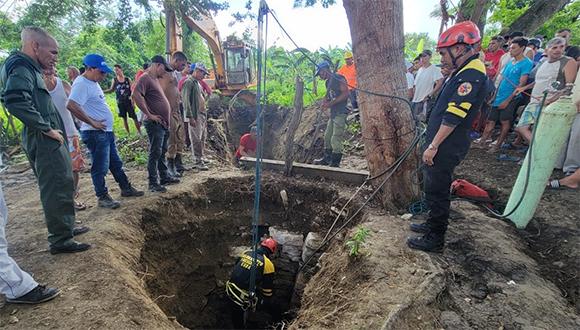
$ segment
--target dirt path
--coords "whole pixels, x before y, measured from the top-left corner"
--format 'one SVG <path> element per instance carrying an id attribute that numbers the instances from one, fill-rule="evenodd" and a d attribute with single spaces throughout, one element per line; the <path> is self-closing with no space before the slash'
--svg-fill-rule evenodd
<path id="1" fill-rule="evenodd" d="M 29 170 L 18 177 L 2 177 L 9 209 L 8 237 L 10 254 L 14 257 L 22 268 L 32 273 L 38 281 L 59 287 L 62 291 L 62 296 L 49 303 L 31 307 L 27 306 L 8 305 L 0 309 L 0 326 L 9 329 L 24 329 L 47 328 L 62 329 L 135 328 L 167 329 L 181 327 L 176 323 L 172 322 L 148 296 L 143 281 L 145 276 L 139 262 L 144 236 L 140 226 L 143 209 L 161 199 L 168 200 L 209 178 L 217 178 L 241 175 L 237 169 L 214 169 L 208 172 L 191 174 L 180 184 L 171 187 L 169 193 L 162 195 L 147 194 L 143 199 L 122 199 L 122 207 L 117 210 L 97 209 L 89 174 L 82 175 L 81 199 L 89 205 L 89 209 L 78 213 L 77 221 L 91 227 L 91 231 L 78 239 L 93 244 L 93 248 L 88 252 L 71 255 L 50 255 L 47 250 L 46 231 L 40 206 L 37 187 Z M 127 174 L 137 187 L 146 189 L 145 171 L 131 170 Z M 117 197 L 120 193 L 112 178 L 107 177 L 112 196 Z"/>

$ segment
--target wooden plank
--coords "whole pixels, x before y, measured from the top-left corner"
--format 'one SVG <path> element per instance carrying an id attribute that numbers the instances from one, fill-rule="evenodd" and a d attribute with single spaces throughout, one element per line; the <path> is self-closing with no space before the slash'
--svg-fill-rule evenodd
<path id="1" fill-rule="evenodd" d="M 291 175 L 303 175 L 310 178 L 324 178 L 335 181 L 352 184 L 362 184 L 369 175 L 369 171 L 364 171 L 332 167 L 299 163 L 293 163 Z M 271 170 L 283 172 L 285 171 L 285 161 L 262 159 L 262 168 L 265 170 Z M 256 159 L 252 157 L 241 157 L 240 162 L 245 165 L 251 167 L 255 166 Z"/>

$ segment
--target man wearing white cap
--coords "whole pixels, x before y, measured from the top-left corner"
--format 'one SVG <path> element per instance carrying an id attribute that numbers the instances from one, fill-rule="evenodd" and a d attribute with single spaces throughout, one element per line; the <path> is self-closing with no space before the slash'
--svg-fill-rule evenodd
<path id="1" fill-rule="evenodd" d="M 207 118 L 205 103 L 205 99 L 200 82 L 208 73 L 203 63 L 196 63 L 195 68 L 192 72 L 191 76 L 185 81 L 181 92 L 185 118 L 183 119 L 187 124 L 192 148 L 192 152 L 194 160 L 194 168 L 202 171 L 209 170 L 203 159 L 204 153 L 204 146 L 206 138 Z"/>

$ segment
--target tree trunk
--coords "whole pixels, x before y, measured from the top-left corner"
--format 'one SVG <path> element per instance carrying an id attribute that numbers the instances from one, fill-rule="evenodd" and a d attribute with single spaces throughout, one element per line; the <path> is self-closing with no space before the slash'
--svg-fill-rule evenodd
<path id="1" fill-rule="evenodd" d="M 404 64 L 403 11 L 402 0 L 342 0 L 348 18 L 357 72 L 358 87 L 363 90 L 406 97 L 406 80 L 404 76 L 405 68 Z M 376 96 L 359 91 L 358 95 L 361 114 L 362 134 L 367 162 L 372 176 L 379 174 L 393 163 L 409 146 L 414 136 L 415 127 L 409 107 L 403 102 L 390 98 Z M 385 207 L 390 208 L 407 207 L 418 195 L 419 190 L 413 179 L 416 173 L 417 155 L 413 153 L 385 185 L 381 194 L 382 201 Z M 374 180 L 373 184 L 377 186 L 385 179 L 384 175 Z"/>
<path id="2" fill-rule="evenodd" d="M 476 24 L 477 24 L 480 30 L 481 35 L 483 36 L 486 19 L 487 14 L 489 6 L 489 0 L 476 0 L 475 2 L 475 6 L 471 15 L 470 20 Z"/>
<path id="3" fill-rule="evenodd" d="M 458 17 L 455 23 L 467 20 L 474 22 L 480 30 L 481 35 L 485 34 L 484 33 L 484 29 L 486 22 L 486 16 L 492 1 L 488 0 L 464 0 L 459 3 L 458 11 L 459 11 Z"/>
<path id="4" fill-rule="evenodd" d="M 292 169 L 294 157 L 294 141 L 295 133 L 299 126 L 301 120 L 303 109 L 303 105 L 304 83 L 302 79 L 297 75 L 295 85 L 296 92 L 294 100 L 294 111 L 293 116 L 288 129 L 286 141 L 285 158 L 285 175 L 290 177 Z"/>
<path id="5" fill-rule="evenodd" d="M 502 30 L 502 35 L 513 33 L 511 32 L 520 31 L 524 33 L 524 35 L 530 35 L 537 31 L 540 27 L 556 13 L 565 7 L 571 0 L 535 0 L 528 10 L 514 21 L 509 27 Z"/>

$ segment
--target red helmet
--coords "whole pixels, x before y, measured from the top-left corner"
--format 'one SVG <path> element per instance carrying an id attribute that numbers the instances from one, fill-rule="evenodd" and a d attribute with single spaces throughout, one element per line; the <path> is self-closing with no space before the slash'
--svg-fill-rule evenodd
<path id="1" fill-rule="evenodd" d="M 472 45 L 477 43 L 481 40 L 481 36 L 480 31 L 476 24 L 471 21 L 463 21 L 452 26 L 441 34 L 437 45 L 437 49 L 449 47 L 458 44 L 465 44 Z"/>
<path id="2" fill-rule="evenodd" d="M 271 238 L 267 238 L 261 242 L 261 246 L 268 248 L 273 255 L 276 251 L 278 243 L 273 239 Z"/>

